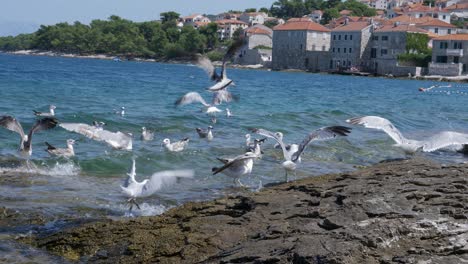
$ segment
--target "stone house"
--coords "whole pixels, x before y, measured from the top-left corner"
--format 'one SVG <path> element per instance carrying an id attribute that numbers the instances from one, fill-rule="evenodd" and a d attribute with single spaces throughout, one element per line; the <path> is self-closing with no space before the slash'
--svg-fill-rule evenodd
<path id="1" fill-rule="evenodd" d="M 265 23 L 265 19 L 269 16 L 266 13 L 262 12 L 245 12 L 240 15 L 239 20 L 240 20 L 248 24 L 249 25 L 263 24 Z"/>
<path id="2" fill-rule="evenodd" d="M 210 23 L 211 21 L 210 19 L 202 15 L 198 14 L 191 14 L 193 15 L 182 17 L 181 19 L 184 24 L 185 25 L 183 26 L 188 25 L 194 26 L 196 22 L 206 23 Z"/>
<path id="3" fill-rule="evenodd" d="M 414 69 L 398 66 L 398 55 L 406 53 L 407 37 L 408 33 L 427 34 L 429 33 L 425 30 L 411 25 L 402 25 L 397 23 L 393 25 L 385 25 L 379 28 L 375 29 L 372 35 L 372 39 L 369 44 L 370 52 L 370 71 L 374 72 L 381 75 L 390 74 L 397 76 L 407 76 L 408 73 L 415 74 Z"/>
<path id="4" fill-rule="evenodd" d="M 456 76 L 464 74 L 468 74 L 467 68 L 468 62 L 468 34 L 454 34 L 442 36 L 434 39 L 433 38 L 432 61 L 429 65 L 429 75 L 433 75 Z"/>
<path id="5" fill-rule="evenodd" d="M 330 34 L 331 30 L 315 22 L 308 18 L 293 18 L 288 20 L 285 24 L 276 26 L 273 30 L 273 41 L 272 64 L 272 68 L 277 70 L 284 69 L 300 69 L 314 71 L 327 70 L 328 68 L 330 41 Z"/>
<path id="6" fill-rule="evenodd" d="M 262 25 L 258 24 L 244 30 L 244 36 L 246 44 L 239 50 L 239 54 L 235 59 L 235 63 L 245 65 L 255 65 L 260 64 L 266 66 L 270 66 L 272 59 L 273 32 L 274 30 Z"/>
<path id="7" fill-rule="evenodd" d="M 339 70 L 347 69 L 354 67 L 361 70 L 365 70 L 370 66 L 369 64 L 370 52 L 368 48 L 368 44 L 371 38 L 373 27 L 372 22 L 360 21 L 362 22 L 350 22 L 344 25 L 334 28 L 331 32 L 330 60 L 329 65 L 330 70 L 341 69 Z"/>
<path id="8" fill-rule="evenodd" d="M 388 1 L 386 0 L 372 0 L 369 2 L 369 6 L 375 9 L 383 10 L 387 9 L 388 3 Z"/>
<path id="9" fill-rule="evenodd" d="M 410 6 L 406 6 L 402 8 L 402 13 L 412 17 L 419 18 L 421 18 L 427 16 L 439 19 L 447 23 L 451 23 L 450 22 L 451 11 L 450 10 L 439 8 L 441 7 L 436 7 L 426 6 L 421 3 L 417 4 L 415 4 Z"/>
<path id="10" fill-rule="evenodd" d="M 442 36 L 442 35 L 455 34 L 457 33 L 457 27 L 449 23 L 447 23 L 438 19 L 430 19 L 432 20 L 419 24 L 417 24 L 417 27 L 424 29 L 434 34 Z"/>
<path id="11" fill-rule="evenodd" d="M 224 20 L 238 20 L 240 15 L 241 14 L 235 13 L 222 13 L 217 15 L 216 14 L 215 21 Z"/>
<path id="12" fill-rule="evenodd" d="M 234 32 L 235 32 L 239 29 L 244 29 L 248 27 L 248 24 L 242 21 L 236 20 L 219 20 L 214 22 L 218 25 L 218 33 L 219 39 L 223 40 L 226 39 L 231 39 L 233 36 Z"/>
<path id="13" fill-rule="evenodd" d="M 457 19 L 464 18 L 468 18 L 468 3 L 457 3 L 459 4 L 454 4 L 446 7 L 445 9 L 449 11 L 450 11 L 453 16 L 459 18 Z"/>

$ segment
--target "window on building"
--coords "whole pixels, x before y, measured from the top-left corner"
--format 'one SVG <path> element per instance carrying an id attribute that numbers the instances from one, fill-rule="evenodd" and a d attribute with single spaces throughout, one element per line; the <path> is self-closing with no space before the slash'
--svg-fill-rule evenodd
<path id="1" fill-rule="evenodd" d="M 336 35 L 333 35 L 333 40 L 336 40 Z"/>
<path id="2" fill-rule="evenodd" d="M 388 41 L 388 36 L 382 36 L 382 41 Z"/>
<path id="3" fill-rule="evenodd" d="M 312 45 L 312 50 L 315 51 L 316 49 L 316 45 Z"/>
<path id="4" fill-rule="evenodd" d="M 379 37 L 377 36 L 373 36 L 373 40 L 376 41 L 380 40 L 379 39 Z"/>
<path id="5" fill-rule="evenodd" d="M 304 49 L 303 48 L 303 44 L 300 44 L 300 50 Z"/>
<path id="6" fill-rule="evenodd" d="M 325 51 L 326 50 L 326 46 L 324 44 L 322 47 L 322 51 Z"/>
<path id="7" fill-rule="evenodd" d="M 351 61 L 348 61 L 348 66 L 351 66 Z"/>
<path id="8" fill-rule="evenodd" d="M 446 19 L 446 15 L 444 15 L 442 17 L 444 21 Z"/>
<path id="9" fill-rule="evenodd" d="M 377 50 L 376 48 L 371 48 L 371 58 L 376 58 Z"/>
<path id="10" fill-rule="evenodd" d="M 463 64 L 463 70 L 461 71 L 466 72 L 467 70 L 467 64 Z"/>
<path id="11" fill-rule="evenodd" d="M 337 52 L 340 53 L 340 48 L 337 48 Z"/>
<path id="12" fill-rule="evenodd" d="M 343 53 L 346 53 L 347 48 L 343 48 Z"/>
<path id="13" fill-rule="evenodd" d="M 454 56 L 453 59 L 453 63 L 459 63 L 459 56 Z"/>
<path id="14" fill-rule="evenodd" d="M 451 29 L 448 29 L 447 32 L 447 34 L 451 34 Z"/>
<path id="15" fill-rule="evenodd" d="M 338 35 L 338 40 L 341 40 L 341 35 Z"/>
<path id="16" fill-rule="evenodd" d="M 307 68 L 309 65 L 309 58 L 305 58 L 305 67 Z"/>
<path id="17" fill-rule="evenodd" d="M 329 68 L 332 69 L 333 67 L 333 60 L 330 60 Z"/>
<path id="18" fill-rule="evenodd" d="M 349 48 L 349 53 L 352 53 L 352 48 Z"/>
<path id="19" fill-rule="evenodd" d="M 423 14 L 419 14 L 419 17 L 422 18 L 423 16 Z"/>
<path id="20" fill-rule="evenodd" d="M 347 40 L 347 35 L 344 35 L 344 40 Z"/>
<path id="21" fill-rule="evenodd" d="M 353 35 L 350 35 L 350 40 L 352 40 Z"/>
<path id="22" fill-rule="evenodd" d="M 381 49 L 381 56 L 387 55 L 388 52 L 387 49 Z"/>
<path id="23" fill-rule="evenodd" d="M 448 47 L 448 43 L 446 42 L 440 42 L 440 49 L 447 49 Z"/>
<path id="24" fill-rule="evenodd" d="M 335 53 L 335 48 L 333 48 L 332 52 Z"/>
<path id="25" fill-rule="evenodd" d="M 439 63 L 447 63 L 447 56 L 437 56 L 436 58 L 436 62 Z"/>
<path id="26" fill-rule="evenodd" d="M 434 28 L 434 32 L 437 34 L 439 30 L 437 29 L 439 28 Z"/>

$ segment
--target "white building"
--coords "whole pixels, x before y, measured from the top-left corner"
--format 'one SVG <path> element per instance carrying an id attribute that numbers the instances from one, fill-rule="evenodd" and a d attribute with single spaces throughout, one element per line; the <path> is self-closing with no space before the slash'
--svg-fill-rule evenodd
<path id="1" fill-rule="evenodd" d="M 268 16 L 266 13 L 262 12 L 245 12 L 240 15 L 239 20 L 240 20 L 250 25 L 263 24 L 264 24 L 265 20 Z"/>
<path id="2" fill-rule="evenodd" d="M 233 36 L 234 32 L 235 32 L 239 29 L 246 29 L 248 26 L 248 24 L 242 21 L 236 20 L 219 20 L 214 22 L 218 25 L 218 33 L 219 39 L 223 40 L 226 39 L 231 39 Z"/>

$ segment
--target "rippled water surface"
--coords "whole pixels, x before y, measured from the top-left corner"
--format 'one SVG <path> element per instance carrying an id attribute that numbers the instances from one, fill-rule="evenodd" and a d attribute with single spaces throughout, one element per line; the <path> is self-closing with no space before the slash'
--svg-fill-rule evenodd
<path id="1" fill-rule="evenodd" d="M 228 105 L 235 117 L 228 119 L 220 115 L 214 129 L 215 140 L 209 143 L 198 138 L 194 128 L 208 126 L 210 121 L 200 110 L 200 104 L 174 108 L 174 101 L 188 91 L 199 91 L 208 101 L 211 95 L 203 90 L 211 84 L 201 69 L 192 66 L 168 64 L 43 57 L 0 55 L 0 115 L 15 115 L 27 131 L 35 121 L 32 110 L 47 111 L 49 103 L 57 106 L 56 115 L 61 122 L 76 122 L 89 123 L 95 120 L 106 121 L 108 130 L 130 132 L 135 135 L 132 152 L 113 150 L 108 146 L 58 128 L 36 134 L 33 141 L 32 165 L 27 168 L 17 156 L 18 135 L 0 128 L 0 173 L 18 176 L 17 182 L 10 179 L 0 184 L 0 198 L 2 206 L 15 209 L 36 210 L 56 218 L 62 215 L 95 216 L 96 212 L 113 217 L 124 217 L 127 207 L 119 187 L 125 178 L 133 156 L 137 162 L 137 176 L 142 178 L 160 170 L 169 169 L 193 168 L 197 174 L 193 180 L 184 180 L 177 185 L 143 201 L 142 210 L 134 213 L 141 215 L 154 215 L 183 202 L 208 199 L 237 191 L 233 186 L 232 180 L 222 175 L 211 175 L 211 168 L 219 163 L 215 157 L 230 157 L 243 153 L 244 136 L 252 126 L 283 132 L 287 143 L 299 143 L 306 134 L 319 127 L 331 125 L 344 125 L 347 118 L 364 115 L 378 115 L 388 118 L 408 137 L 420 137 L 448 129 L 468 133 L 467 96 L 441 93 L 419 93 L 417 88 L 431 86 L 435 82 L 301 73 L 229 69 L 228 74 L 238 84 L 230 90 L 241 97 L 239 101 Z M 348 138 L 314 144 L 308 148 L 298 171 L 298 178 L 313 175 L 351 170 L 357 165 L 367 165 L 386 159 L 406 157 L 402 151 L 393 147 L 393 142 L 382 132 L 353 126 L 353 132 Z M 255 189 L 257 185 L 284 180 L 284 173 L 280 166 L 281 152 L 272 148 L 273 143 L 270 139 L 264 146 L 264 158 L 255 164 L 252 175 L 241 180 Z M 78 141 L 75 147 L 76 157 L 69 161 L 50 157 L 45 150 L 44 141 L 63 148 L 68 137 Z M 190 136 L 191 141 L 187 150 L 180 153 L 166 153 L 160 145 L 165 137 L 175 140 Z M 447 151 L 421 155 L 444 162 L 467 162 L 468 157 Z M 153 142 L 140 142 L 139 135 L 142 125 L 155 131 L 157 136 Z M 126 106 L 126 114 L 123 118 L 113 112 L 122 106 Z M 468 92 L 468 86 L 458 85 L 458 90 Z"/>

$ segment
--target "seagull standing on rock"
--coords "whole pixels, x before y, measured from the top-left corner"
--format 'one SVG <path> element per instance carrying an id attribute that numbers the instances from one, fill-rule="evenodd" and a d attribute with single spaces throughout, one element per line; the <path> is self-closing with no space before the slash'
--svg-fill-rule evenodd
<path id="1" fill-rule="evenodd" d="M 285 160 L 282 164 L 282 166 L 285 170 L 285 178 L 287 183 L 289 181 L 288 177 L 288 173 L 296 173 L 297 162 L 299 161 L 300 156 L 303 152 L 309 143 L 313 141 L 334 139 L 339 136 L 346 136 L 350 133 L 351 129 L 347 127 L 341 126 L 331 126 L 318 129 L 309 134 L 301 143 L 298 148 L 298 150 L 294 153 L 287 151 L 286 146 L 282 140 L 282 139 L 278 137 L 278 133 L 274 133 L 264 129 L 252 129 L 252 132 L 268 137 L 275 139 L 279 144 L 283 151 L 283 155 Z"/>
<path id="2" fill-rule="evenodd" d="M 136 164 L 133 158 L 132 164 L 132 168 L 131 172 L 127 174 L 128 178 L 123 186 L 120 186 L 123 193 L 129 198 L 128 202 L 130 205 L 129 211 L 131 212 L 134 204 L 138 209 L 141 209 L 139 205 L 136 201 L 137 198 L 143 197 L 147 197 L 152 195 L 156 192 L 162 189 L 170 186 L 175 184 L 178 178 L 191 178 L 195 175 L 193 170 L 173 170 L 163 171 L 155 173 L 148 179 L 146 179 L 141 182 L 136 181 L 135 177 L 136 175 Z"/>
<path id="3" fill-rule="evenodd" d="M 247 174 L 251 174 L 253 167 L 254 160 L 256 160 L 259 156 L 251 152 L 247 152 L 244 154 L 236 157 L 232 159 L 226 159 L 216 158 L 224 164 L 221 168 L 215 167 L 212 168 L 213 175 L 222 172 L 228 176 L 233 178 L 235 182 L 237 182 L 241 186 L 245 186 L 240 182 L 240 177 Z"/>

